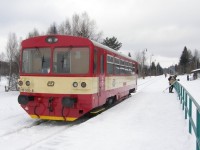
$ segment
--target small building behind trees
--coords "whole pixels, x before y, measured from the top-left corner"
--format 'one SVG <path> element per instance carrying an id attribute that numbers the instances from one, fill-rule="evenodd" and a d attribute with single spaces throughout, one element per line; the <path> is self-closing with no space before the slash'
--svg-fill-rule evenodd
<path id="1" fill-rule="evenodd" d="M 193 80 L 198 79 L 196 78 L 200 78 L 200 68 L 198 69 L 192 70 L 191 72 L 193 75 Z"/>

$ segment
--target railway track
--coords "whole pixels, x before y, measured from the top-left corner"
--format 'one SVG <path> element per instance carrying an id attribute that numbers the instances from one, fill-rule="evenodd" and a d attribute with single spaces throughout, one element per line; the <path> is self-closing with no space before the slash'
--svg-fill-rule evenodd
<path id="1" fill-rule="evenodd" d="M 28 145 L 24 147 L 23 146 L 23 150 L 28 150 L 33 148 L 34 150 L 34 148 L 38 149 L 37 147 L 39 146 L 40 148 L 40 144 L 43 142 L 46 142 L 52 138 L 55 137 L 64 132 L 68 132 L 69 129 L 74 126 L 84 122 L 88 120 L 88 118 L 81 118 L 73 122 L 68 122 L 58 121 L 60 122 L 54 121 L 55 124 L 51 125 L 54 126 L 60 126 L 60 128 L 55 130 L 49 134 L 44 136 L 37 140 L 33 141 Z M 50 122 L 52 122 L 51 120 Z"/>
<path id="2" fill-rule="evenodd" d="M 19 113 L 21 114 L 18 114 L 6 117 L 0 119 L 0 122 L 6 121 L 14 118 L 19 117 L 25 114 L 23 113 Z"/>
<path id="3" fill-rule="evenodd" d="M 146 81 L 139 80 L 141 81 L 138 83 L 138 88 L 137 92 L 139 92 L 143 89 L 153 84 L 154 83 L 159 79 L 157 78 L 152 77 L 150 78 Z"/>
<path id="4" fill-rule="evenodd" d="M 68 128 L 73 127 L 71 126 L 77 125 L 88 120 L 88 118 L 81 118 L 76 121 L 72 122 L 57 121 L 37 120 L 30 123 L 27 121 L 26 125 L 20 124 L 23 125 L 19 127 L 15 127 L 11 130 L 7 130 L 7 132 L 1 133 L 0 134 L 0 144 L 3 148 L 8 149 L 27 149 L 37 145 L 38 144 L 49 139 L 50 138 L 64 131 L 68 130 Z M 13 146 L 14 145 L 7 145 L 4 143 L 8 143 L 14 141 L 15 141 L 16 137 L 19 142 L 28 140 L 28 141 L 22 144 Z"/>
<path id="5" fill-rule="evenodd" d="M 14 129 L 4 133 L 0 135 L 0 138 L 5 137 L 9 135 L 17 133 L 24 129 L 30 128 L 41 124 L 48 121 L 44 120 L 39 120 L 34 122 L 33 123 L 22 126 L 18 128 L 14 128 Z"/>

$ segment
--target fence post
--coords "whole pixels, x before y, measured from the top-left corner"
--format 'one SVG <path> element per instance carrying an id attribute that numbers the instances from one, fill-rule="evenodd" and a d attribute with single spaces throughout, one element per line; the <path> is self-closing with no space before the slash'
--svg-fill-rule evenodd
<path id="1" fill-rule="evenodd" d="M 199 141 L 200 133 L 200 115 L 198 110 L 196 110 L 196 126 L 197 130 L 196 137 L 197 135 L 196 140 L 196 150 L 200 150 L 199 144 L 200 145 Z"/>
<path id="2" fill-rule="evenodd" d="M 188 104 L 187 100 L 188 102 L 187 98 L 187 96 L 188 98 L 187 93 L 185 93 L 185 119 L 187 119 L 187 111 L 186 107 L 187 109 L 187 102 Z"/>
<path id="3" fill-rule="evenodd" d="M 182 104 L 183 96 L 183 87 L 181 87 L 181 99 L 180 103 Z"/>
<path id="4" fill-rule="evenodd" d="M 192 101 L 190 97 L 189 99 L 189 113 L 188 111 L 189 119 L 189 131 L 190 135 L 192 132 L 192 128 L 190 120 L 192 115 Z"/>
<path id="5" fill-rule="evenodd" d="M 180 86 L 177 82 L 176 85 L 176 92 L 177 90 L 179 101 L 180 99 Z"/>
<path id="6" fill-rule="evenodd" d="M 181 98 L 181 88 L 180 84 L 178 84 L 179 88 L 179 101 Z"/>
<path id="7" fill-rule="evenodd" d="M 182 106 L 182 110 L 184 110 L 185 100 L 185 90 L 183 88 L 183 97 Z"/>

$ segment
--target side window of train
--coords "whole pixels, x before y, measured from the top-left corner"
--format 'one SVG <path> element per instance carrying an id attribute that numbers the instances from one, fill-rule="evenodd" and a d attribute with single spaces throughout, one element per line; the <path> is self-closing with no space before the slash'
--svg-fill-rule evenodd
<path id="1" fill-rule="evenodd" d="M 129 61 L 128 63 L 128 73 L 129 75 L 132 74 L 132 65 Z"/>
<path id="2" fill-rule="evenodd" d="M 113 56 L 107 55 L 107 74 L 113 74 L 114 73 L 114 69 L 113 68 L 114 66 L 113 62 L 114 64 L 113 60 Z"/>
<path id="3" fill-rule="evenodd" d="M 96 48 L 94 51 L 94 60 L 93 69 L 93 73 L 96 74 L 97 72 L 97 59 L 98 53 Z"/>
<path id="4" fill-rule="evenodd" d="M 114 73 L 118 75 L 120 74 L 120 59 L 119 58 L 115 58 L 114 61 L 115 66 L 114 67 Z"/>
<path id="5" fill-rule="evenodd" d="M 100 70 L 101 74 L 104 74 L 104 57 L 103 53 L 100 57 Z"/>
<path id="6" fill-rule="evenodd" d="M 120 74 L 124 74 L 125 72 L 124 60 L 121 59 L 120 62 Z"/>
<path id="7" fill-rule="evenodd" d="M 135 64 L 132 64 L 132 73 L 133 75 L 136 71 L 135 66 Z"/>

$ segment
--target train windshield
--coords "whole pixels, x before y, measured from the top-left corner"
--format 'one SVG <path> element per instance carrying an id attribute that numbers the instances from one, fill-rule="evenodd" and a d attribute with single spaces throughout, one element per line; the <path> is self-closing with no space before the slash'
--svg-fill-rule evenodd
<path id="1" fill-rule="evenodd" d="M 63 74 L 87 74 L 89 70 L 89 48 L 85 47 L 79 47 L 81 48 L 73 47 L 68 47 L 64 48 L 56 48 L 54 49 L 53 64 L 53 71 L 54 73 Z"/>
<path id="2" fill-rule="evenodd" d="M 25 49 L 23 50 L 22 67 L 22 72 L 25 73 L 43 73 L 41 74 L 49 73 L 50 71 L 50 56 L 51 52 L 50 48 L 28 48 L 30 49 Z"/>

